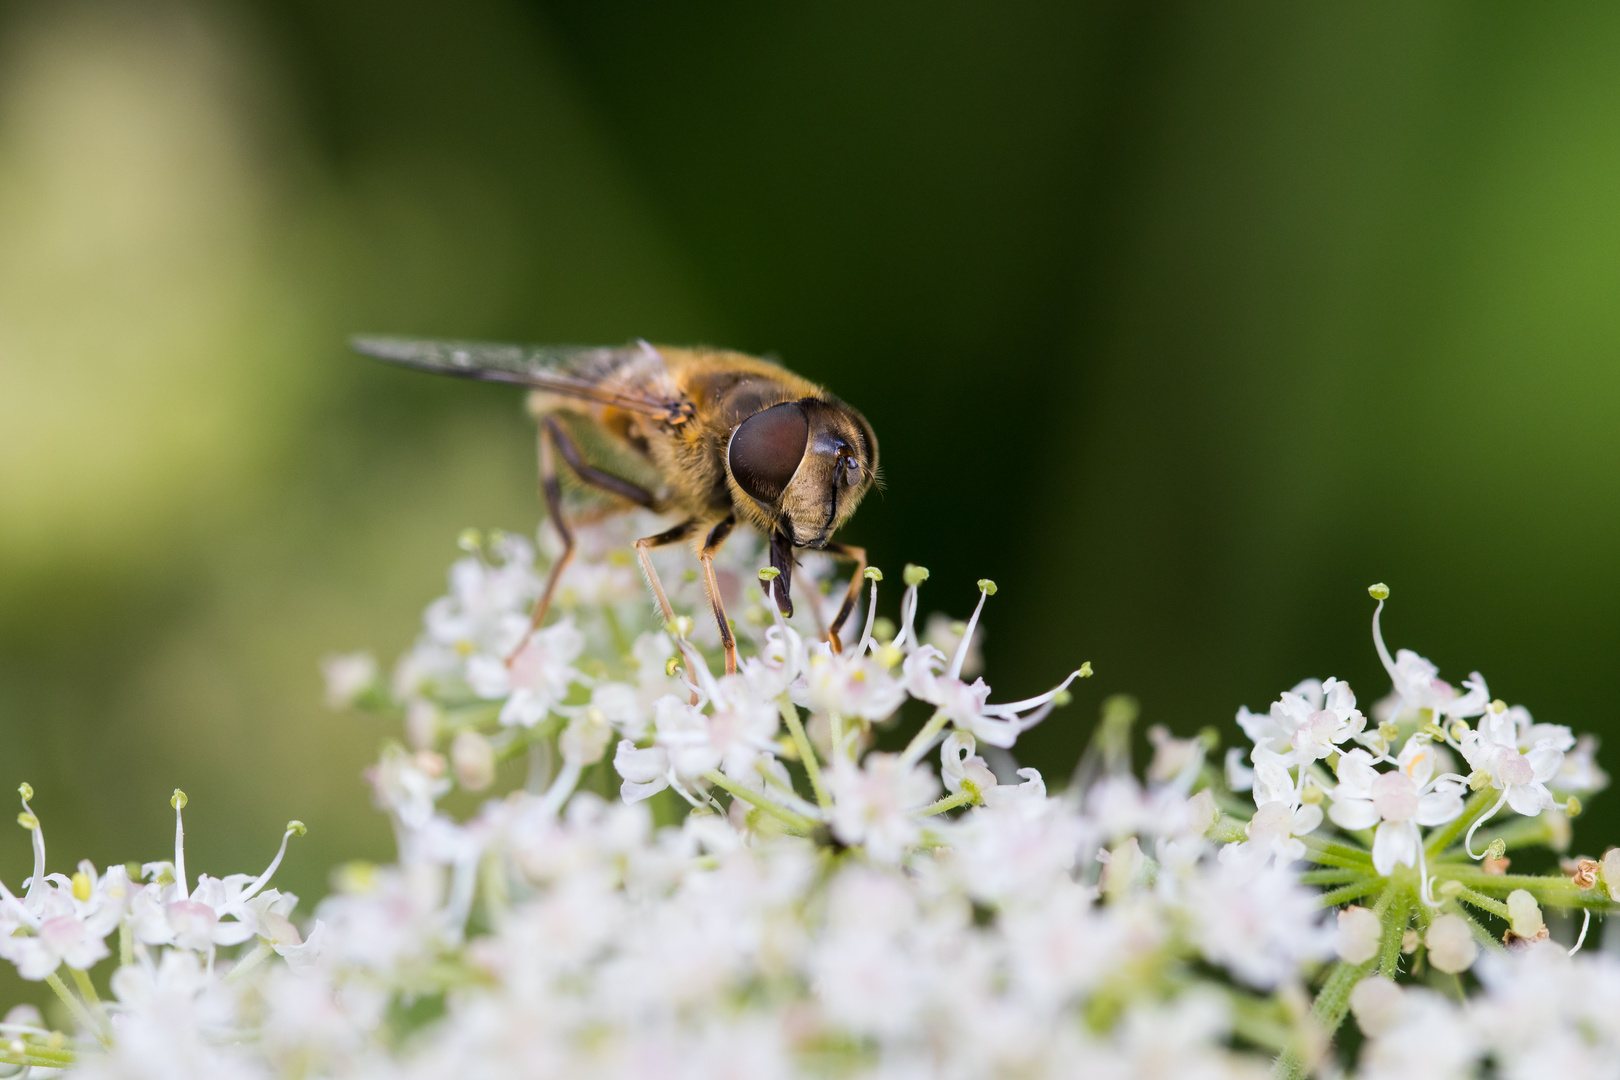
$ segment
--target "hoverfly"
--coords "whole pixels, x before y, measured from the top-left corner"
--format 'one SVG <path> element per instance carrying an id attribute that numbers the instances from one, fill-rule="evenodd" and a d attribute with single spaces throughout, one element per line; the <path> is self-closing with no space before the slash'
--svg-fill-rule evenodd
<path id="1" fill-rule="evenodd" d="M 775 604 L 785 617 L 794 612 L 790 592 L 795 548 L 818 549 L 856 563 L 849 589 L 827 635 L 834 652 L 841 650 L 839 631 L 853 610 L 866 564 L 865 550 L 832 540 L 877 478 L 878 446 L 872 427 L 859 412 L 819 386 L 768 360 L 718 349 L 655 347 L 641 340 L 625 347 L 529 346 L 360 336 L 351 343 L 362 354 L 430 372 L 531 387 L 529 409 L 537 421 L 541 478 L 549 515 L 565 545 L 533 610 L 532 626 L 541 626 L 561 576 L 574 553 L 574 537 L 564 517 L 556 458 L 583 484 L 629 506 L 682 515 L 679 524 L 636 542 L 637 555 L 666 621 L 676 618 L 649 555 L 651 549 L 693 539 L 730 673 L 736 669 L 736 644 L 719 593 L 712 560 L 739 522 L 768 536 Z"/>

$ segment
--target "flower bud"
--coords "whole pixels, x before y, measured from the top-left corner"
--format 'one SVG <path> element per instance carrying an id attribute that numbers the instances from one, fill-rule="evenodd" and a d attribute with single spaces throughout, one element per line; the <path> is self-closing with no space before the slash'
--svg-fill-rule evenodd
<path id="1" fill-rule="evenodd" d="M 1510 893 L 1506 902 L 1512 934 L 1525 939 L 1536 939 L 1546 929 L 1540 908 L 1531 893 L 1521 888 Z"/>
<path id="2" fill-rule="evenodd" d="M 1353 905 L 1338 912 L 1335 947 L 1338 956 L 1347 963 L 1360 964 L 1371 960 L 1378 954 L 1382 932 L 1382 923 L 1373 911 L 1361 906 Z"/>
<path id="3" fill-rule="evenodd" d="M 450 754 L 453 769 L 457 780 L 461 787 L 472 792 L 482 791 L 490 786 L 495 779 L 496 763 L 494 748 L 486 737 L 474 730 L 463 730 L 451 741 Z"/>
<path id="4" fill-rule="evenodd" d="M 1600 874 L 1603 885 L 1605 886 L 1612 901 L 1620 902 L 1620 847 L 1608 849 L 1600 863 Z"/>
<path id="5" fill-rule="evenodd" d="M 1425 938 L 1430 963 L 1438 970 L 1451 974 L 1458 974 L 1469 969 L 1477 958 L 1479 950 L 1468 922 L 1461 916 L 1454 914 L 1444 914 L 1435 918 L 1428 928 Z"/>

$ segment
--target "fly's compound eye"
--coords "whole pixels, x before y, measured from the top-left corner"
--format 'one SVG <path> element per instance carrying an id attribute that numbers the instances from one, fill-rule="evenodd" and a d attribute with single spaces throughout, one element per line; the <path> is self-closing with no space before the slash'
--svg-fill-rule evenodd
<path id="1" fill-rule="evenodd" d="M 809 437 L 809 419 L 804 409 L 796 403 L 788 402 L 768 408 L 744 420 L 733 432 L 728 449 L 728 460 L 733 477 L 745 493 L 762 502 L 774 502 L 781 494 L 797 470 L 804 456 Z"/>

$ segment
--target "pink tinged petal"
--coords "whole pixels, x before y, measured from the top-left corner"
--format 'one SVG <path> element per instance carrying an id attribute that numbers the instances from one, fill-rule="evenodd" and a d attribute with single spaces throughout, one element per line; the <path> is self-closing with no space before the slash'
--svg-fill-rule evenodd
<path id="1" fill-rule="evenodd" d="M 205 950 L 214 943 L 214 931 L 219 918 L 212 908 L 199 902 L 187 900 L 174 902 L 166 906 L 165 914 L 169 927 L 175 936 L 175 943 L 181 947 L 197 951 Z"/>
<path id="2" fill-rule="evenodd" d="M 1531 817 L 1538 816 L 1541 811 L 1553 808 L 1555 802 L 1549 790 L 1538 781 L 1528 784 L 1510 786 L 1507 791 L 1507 802 L 1514 811 L 1522 815 Z"/>
<path id="3" fill-rule="evenodd" d="M 1536 780 L 1535 769 L 1526 758 L 1515 750 L 1507 749 L 1498 752 L 1495 771 L 1497 779 L 1507 786 L 1519 786 L 1531 783 Z"/>
<path id="4" fill-rule="evenodd" d="M 1369 799 L 1353 797 L 1337 799 L 1329 811 L 1329 818 L 1341 828 L 1349 830 L 1359 830 L 1373 827 L 1380 821 L 1379 814 Z"/>
<path id="5" fill-rule="evenodd" d="M 1416 815 L 1419 803 L 1418 788 L 1410 777 L 1401 772 L 1396 771 L 1379 775 L 1372 785 L 1373 806 L 1385 821 L 1396 822 L 1408 821 Z"/>
<path id="6" fill-rule="evenodd" d="M 1417 853 L 1416 828 L 1408 822 L 1386 822 L 1379 825 L 1374 840 L 1372 855 L 1375 870 L 1382 876 L 1388 876 L 1396 865 L 1414 866 L 1416 862 Z"/>

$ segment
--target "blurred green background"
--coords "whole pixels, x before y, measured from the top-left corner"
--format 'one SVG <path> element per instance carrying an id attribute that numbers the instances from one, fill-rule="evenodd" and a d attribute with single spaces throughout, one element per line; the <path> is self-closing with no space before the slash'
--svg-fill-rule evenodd
<path id="1" fill-rule="evenodd" d="M 934 570 L 925 604 L 965 616 L 981 575 L 1002 585 L 986 616 L 988 676 L 1002 698 L 1035 693 L 1084 658 L 1099 675 L 1023 747 L 1025 761 L 1066 776 L 1105 693 L 1137 693 L 1146 718 L 1189 733 L 1312 675 L 1348 677 L 1367 704 L 1388 689 L 1368 639 L 1369 582 L 1393 586 L 1389 636 L 1556 723 L 1612 731 L 1609 679 L 1620 639 L 1620 9 L 1609 5 L 1370 4 L 666 4 L 287 0 L 231 3 L 53 2 L 0 4 L 0 790 L 31 780 L 58 870 L 76 859 L 162 858 L 170 843 L 169 790 L 187 789 L 190 866 L 218 874 L 262 867 L 290 816 L 309 822 L 279 881 L 313 899 L 340 858 L 388 855 L 391 842 L 358 777 L 385 732 L 379 722 L 325 711 L 316 663 L 325 652 L 371 646 L 386 661 L 409 642 L 467 524 L 530 531 L 538 519 L 530 428 L 512 390 L 411 376 L 346 354 L 354 330 L 543 341 L 700 341 L 777 354 L 862 407 L 881 434 L 888 484 L 846 532 L 891 571 L 910 559 Z M 1608 795 L 1577 834 L 1596 853 L 1620 826 Z M 22 830 L 0 847 L 0 874 L 14 885 L 28 870 Z"/>

